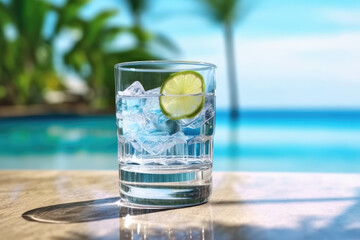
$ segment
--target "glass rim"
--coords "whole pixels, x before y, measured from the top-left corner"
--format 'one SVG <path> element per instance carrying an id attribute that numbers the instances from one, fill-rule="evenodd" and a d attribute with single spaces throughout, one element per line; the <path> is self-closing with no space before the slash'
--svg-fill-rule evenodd
<path id="1" fill-rule="evenodd" d="M 124 71 L 139 72 L 163 72 L 184 71 L 191 70 L 195 71 L 211 69 L 215 69 L 218 67 L 214 64 L 205 62 L 193 61 L 182 61 L 162 60 L 152 60 L 148 61 L 131 61 L 119 63 L 115 64 L 114 68 L 118 70 Z M 148 68 L 137 68 L 136 65 L 146 65 L 150 66 L 153 65 L 157 65 L 155 64 L 169 64 L 184 65 L 184 66 L 188 65 L 189 67 L 180 68 L 174 69 L 164 69 Z M 132 66 L 135 65 L 135 67 L 130 67 L 128 66 Z"/>

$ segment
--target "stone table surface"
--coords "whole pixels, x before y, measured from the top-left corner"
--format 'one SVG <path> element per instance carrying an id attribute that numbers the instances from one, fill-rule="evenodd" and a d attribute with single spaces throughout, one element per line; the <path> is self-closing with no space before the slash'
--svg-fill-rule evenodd
<path id="1" fill-rule="evenodd" d="M 280 173 L 218 172 L 213 173 L 213 194 L 209 203 L 197 206 L 170 210 L 162 210 L 131 208 L 119 205 L 117 172 L 113 171 L 9 171 L 0 171 L 0 239 L 141 239 L 145 240 L 166 239 L 225 239 L 360 239 L 360 174 Z"/>

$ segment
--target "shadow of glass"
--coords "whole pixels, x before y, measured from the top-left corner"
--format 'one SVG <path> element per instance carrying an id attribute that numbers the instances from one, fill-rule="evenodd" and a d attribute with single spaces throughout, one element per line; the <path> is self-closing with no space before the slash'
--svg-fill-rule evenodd
<path id="1" fill-rule="evenodd" d="M 355 197 L 286 199 L 279 199 L 240 201 L 230 201 L 214 202 L 207 204 L 200 208 L 195 207 L 189 211 L 180 210 L 179 212 L 163 213 L 160 212 L 168 209 L 153 209 L 133 208 L 121 205 L 118 198 L 110 198 L 56 205 L 31 210 L 23 214 L 24 219 L 33 221 L 55 223 L 69 223 L 95 221 L 106 219 L 119 218 L 119 224 L 106 235 L 96 236 L 97 232 L 87 233 L 74 231 L 68 232 L 64 237 L 55 237 L 55 239 L 75 239 L 79 240 L 86 239 L 119 239 L 124 240 L 129 239 L 180 239 L 204 239 L 208 240 L 225 239 L 236 239 L 240 240 L 253 239 L 308 239 L 312 240 L 319 239 L 357 239 L 360 234 L 360 228 L 354 227 L 349 227 L 349 222 L 357 227 L 360 222 L 358 217 L 360 213 L 360 195 Z M 225 204 L 260 204 L 277 203 L 282 204 L 298 202 L 302 203 L 311 202 L 332 202 L 334 201 L 354 201 L 354 203 L 332 218 L 328 220 L 327 224 L 323 226 L 318 226 L 317 221 L 322 218 L 316 215 L 300 218 L 298 226 L 279 226 L 271 228 L 267 228 L 260 225 L 244 224 L 225 224 L 213 220 L 213 215 L 211 206 Z M 152 216 L 144 216 L 146 213 L 159 212 Z"/>
<path id="2" fill-rule="evenodd" d="M 86 201 L 61 204 L 43 207 L 30 210 L 22 214 L 23 218 L 29 221 L 32 221 L 48 223 L 73 223 L 86 222 L 110 219 L 119 218 L 127 216 L 132 216 L 145 214 L 155 212 L 168 210 L 170 209 L 156 208 L 145 208 L 141 207 L 127 206 L 121 203 L 118 197 L 109 198 Z"/>

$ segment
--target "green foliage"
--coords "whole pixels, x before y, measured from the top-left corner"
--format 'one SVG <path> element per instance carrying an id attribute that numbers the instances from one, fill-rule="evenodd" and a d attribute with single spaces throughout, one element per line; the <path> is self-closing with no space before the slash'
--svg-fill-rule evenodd
<path id="1" fill-rule="evenodd" d="M 0 27 L 1 31 L 0 38 L 1 49 L 0 72 L 0 83 L 3 89 L 0 98 L 0 104 L 18 104 L 41 103 L 43 100 L 42 94 L 48 90 L 57 90 L 62 89 L 62 85 L 54 72 L 52 64 L 52 50 L 50 44 L 42 36 L 43 25 L 45 21 L 46 14 L 50 10 L 50 6 L 47 2 L 41 1 L 30 1 L 14 0 L 6 4 L 0 1 Z M 9 31 L 13 32 L 13 37 L 6 36 Z"/>
<path id="2" fill-rule="evenodd" d="M 124 1 L 126 2 L 130 9 L 133 16 L 134 17 L 140 17 L 145 10 L 146 10 L 147 6 L 147 0 L 128 0 Z"/>
<path id="3" fill-rule="evenodd" d="M 172 52 L 177 50 L 170 40 L 163 36 L 148 32 L 141 25 L 140 16 L 145 9 L 145 1 L 128 1 L 133 18 L 137 20 L 130 26 L 109 26 L 108 21 L 119 12 L 115 10 L 102 11 L 90 19 L 83 19 L 78 14 L 90 0 L 67 0 L 62 6 L 56 6 L 46 0 L 11 0 L 6 3 L 0 0 L 0 105 L 27 104 L 45 103 L 44 95 L 49 90 L 64 91 L 63 74 L 57 73 L 54 66 L 54 42 L 64 31 L 75 30 L 81 36 L 64 55 L 63 61 L 67 68 L 71 69 L 84 79 L 91 90 L 91 97 L 86 100 L 96 109 L 105 108 L 114 104 L 115 87 L 114 82 L 114 64 L 119 62 L 161 59 L 161 57 L 154 54 L 150 51 L 150 44 L 156 42 Z M 131 34 L 136 40 L 135 47 L 125 50 L 115 50 L 109 51 L 109 46 L 120 34 Z M 43 34 L 45 21 L 49 13 L 56 14 L 57 20 L 49 36 Z M 10 37 L 9 32 L 14 33 Z"/>
<path id="4" fill-rule="evenodd" d="M 219 23 L 228 24 L 232 24 L 236 19 L 238 15 L 239 0 L 202 0 L 204 3 L 204 5 L 208 11 L 208 15 L 215 21 Z"/>
<path id="5" fill-rule="evenodd" d="M 199 0 L 203 7 L 202 7 L 199 12 L 206 16 L 214 22 L 221 25 L 229 26 L 233 26 L 235 23 L 244 19 L 251 13 L 254 7 L 258 4 L 259 0 Z"/>

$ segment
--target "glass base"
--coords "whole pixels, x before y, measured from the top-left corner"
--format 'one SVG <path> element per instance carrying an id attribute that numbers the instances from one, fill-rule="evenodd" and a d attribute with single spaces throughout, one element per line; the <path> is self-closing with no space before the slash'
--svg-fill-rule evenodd
<path id="1" fill-rule="evenodd" d="M 164 208 L 172 208 L 189 206 L 201 204 L 207 202 L 211 194 L 211 180 L 212 164 L 198 164 L 196 165 L 168 166 L 156 166 L 120 165 L 120 197 L 122 202 L 126 204 L 148 207 L 149 206 Z"/>

